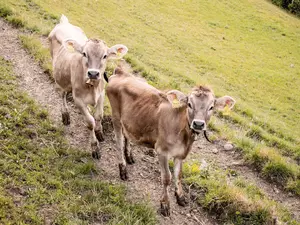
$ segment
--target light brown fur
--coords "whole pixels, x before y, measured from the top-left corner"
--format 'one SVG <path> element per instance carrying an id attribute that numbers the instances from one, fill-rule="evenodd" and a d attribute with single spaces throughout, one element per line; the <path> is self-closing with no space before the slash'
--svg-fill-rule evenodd
<path id="1" fill-rule="evenodd" d="M 114 57 L 119 53 L 123 55 L 127 53 L 127 47 L 123 45 L 116 45 L 110 48 L 108 48 L 104 41 L 97 39 L 88 39 L 80 28 L 70 24 L 65 16 L 62 16 L 59 24 L 50 32 L 49 37 L 53 68 L 53 75 L 56 83 L 61 91 L 63 100 L 62 115 L 63 123 L 66 125 L 70 124 L 70 118 L 66 101 L 66 96 L 67 92 L 72 92 L 73 99 L 75 104 L 79 109 L 83 115 L 88 127 L 91 131 L 91 144 L 93 152 L 93 156 L 99 158 L 99 142 L 103 141 L 103 132 L 101 123 L 103 116 L 104 86 L 104 74 L 106 67 L 107 59 Z M 95 113 L 93 117 L 87 107 L 88 105 L 95 106 Z M 67 48 L 72 46 L 73 51 Z"/>
<path id="2" fill-rule="evenodd" d="M 158 90 L 144 81 L 129 74 L 120 67 L 115 70 L 115 74 L 110 78 L 106 90 L 112 109 L 112 118 L 116 140 L 117 149 L 118 149 L 120 176 L 123 181 L 127 179 L 126 161 L 131 164 L 133 162 L 132 155 L 127 147 L 128 139 L 138 144 L 154 148 L 158 154 L 161 170 L 162 182 L 164 186 L 161 201 L 161 213 L 164 215 L 169 215 L 169 197 L 168 190 L 171 180 L 171 175 L 168 164 L 169 158 L 174 158 L 175 194 L 179 205 L 185 205 L 186 201 L 182 189 L 181 180 L 182 160 L 186 158 L 191 149 L 192 144 L 194 140 L 195 133 L 199 131 L 196 124 L 203 121 L 201 130 L 205 129 L 208 121 L 211 115 L 213 106 L 218 104 L 219 100 L 215 98 L 211 90 L 203 86 L 197 87 L 192 91 L 191 95 L 187 96 L 177 90 L 171 91 L 166 94 Z M 172 98 L 176 96 L 182 104 L 177 108 L 172 107 Z M 225 100 L 233 99 L 227 96 Z M 191 127 L 195 121 L 195 127 Z M 124 145 L 124 138 L 126 144 Z"/>

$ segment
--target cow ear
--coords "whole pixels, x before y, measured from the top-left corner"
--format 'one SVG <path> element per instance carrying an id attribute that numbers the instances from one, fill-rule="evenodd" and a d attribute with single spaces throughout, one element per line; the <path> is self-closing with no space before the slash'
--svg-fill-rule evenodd
<path id="1" fill-rule="evenodd" d="M 73 52 L 76 51 L 82 54 L 83 50 L 83 46 L 79 44 L 76 40 L 70 39 L 66 39 L 68 40 L 63 41 L 63 45 L 69 52 Z"/>
<path id="2" fill-rule="evenodd" d="M 177 90 L 172 90 L 168 92 L 167 91 L 167 95 L 166 93 L 168 99 L 172 105 L 173 108 L 177 108 L 182 107 L 187 105 L 188 101 L 188 96 L 187 96 L 181 92 Z"/>
<path id="3" fill-rule="evenodd" d="M 116 44 L 118 45 L 115 45 L 110 48 L 109 47 L 108 54 L 108 58 L 113 59 L 119 59 L 123 57 L 123 56 L 127 54 L 128 50 L 128 48 L 124 45 L 120 44 Z"/>
<path id="4" fill-rule="evenodd" d="M 219 110 L 223 110 L 225 107 L 229 107 L 227 108 L 232 109 L 235 104 L 236 101 L 231 97 L 229 96 L 222 96 L 224 97 L 217 98 L 215 102 L 215 109 Z"/>

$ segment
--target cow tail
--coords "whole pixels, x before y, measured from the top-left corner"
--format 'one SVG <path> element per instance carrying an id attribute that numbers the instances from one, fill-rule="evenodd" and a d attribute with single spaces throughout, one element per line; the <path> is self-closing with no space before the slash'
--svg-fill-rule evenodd
<path id="1" fill-rule="evenodd" d="M 63 13 L 60 19 L 60 23 L 69 23 L 68 19 Z"/>
<path id="2" fill-rule="evenodd" d="M 107 72 L 105 70 L 104 74 L 104 78 L 107 83 L 108 83 L 108 81 Z"/>

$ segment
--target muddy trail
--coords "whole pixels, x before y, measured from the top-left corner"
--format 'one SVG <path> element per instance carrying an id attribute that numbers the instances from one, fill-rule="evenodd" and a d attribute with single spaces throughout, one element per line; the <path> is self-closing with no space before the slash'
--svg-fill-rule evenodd
<path id="1" fill-rule="evenodd" d="M 108 118 L 104 120 L 105 141 L 101 145 L 102 159 L 95 161 L 100 172 L 98 179 L 105 180 L 115 184 L 124 183 L 128 190 L 128 199 L 135 201 L 148 200 L 156 210 L 160 206 L 159 201 L 162 189 L 160 181 L 160 174 L 157 157 L 153 156 L 151 150 L 145 148 L 132 145 L 134 157 L 136 163 L 128 166 L 129 181 L 124 182 L 120 180 L 117 159 L 117 153 L 115 149 L 112 126 Z M 47 109 L 50 117 L 55 124 L 61 126 L 61 107 L 62 101 L 56 89 L 53 81 L 34 60 L 22 47 L 18 36 L 22 32 L 13 28 L 0 19 L 0 55 L 13 63 L 14 69 L 14 73 L 18 78 L 20 88 L 25 91 L 43 107 Z M 300 220 L 300 200 L 260 178 L 259 174 L 248 167 L 242 159 L 238 152 L 234 150 L 226 151 L 223 147 L 225 142 L 221 141 L 214 145 L 209 143 L 202 137 L 195 142 L 191 153 L 187 158 L 201 161 L 203 159 L 210 164 L 215 164 L 222 168 L 226 169 L 230 168 L 235 170 L 237 174 L 247 180 L 251 183 L 255 183 L 269 198 L 282 203 L 288 209 L 293 213 L 296 219 Z M 165 218 L 158 214 L 160 224 L 219 224 L 216 218 L 205 211 L 194 202 L 190 201 L 189 205 L 185 207 L 181 207 L 176 204 L 173 194 L 175 186 L 171 185 L 170 195 L 171 205 L 171 217 Z M 71 146 L 90 151 L 89 133 L 83 121 L 82 116 L 71 101 L 68 102 L 71 119 L 71 124 L 65 127 L 65 135 Z M 45 46 L 48 43 L 45 37 L 40 39 Z"/>

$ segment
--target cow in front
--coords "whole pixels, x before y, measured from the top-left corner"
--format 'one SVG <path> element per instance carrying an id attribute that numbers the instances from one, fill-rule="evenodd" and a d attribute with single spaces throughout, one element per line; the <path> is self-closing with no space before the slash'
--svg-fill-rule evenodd
<path id="1" fill-rule="evenodd" d="M 68 92 L 72 92 L 75 105 L 79 108 L 84 117 L 88 127 L 91 131 L 91 137 L 92 155 L 96 158 L 100 158 L 99 142 L 103 141 L 103 131 L 101 123 L 103 116 L 104 86 L 104 74 L 106 67 L 107 60 L 111 58 L 119 58 L 126 54 L 128 49 L 123 45 L 116 45 L 110 48 L 106 45 L 104 41 L 96 39 L 88 39 L 84 33 L 80 28 L 69 23 L 68 18 L 62 15 L 60 22 L 49 34 L 50 48 L 52 58 L 53 70 L 53 75 L 56 83 L 60 90 L 63 101 L 62 110 L 62 118 L 63 124 L 70 125 L 70 118 L 66 100 L 66 96 Z M 87 106 L 89 105 L 95 106 L 95 112 L 93 117 Z"/>
<path id="2" fill-rule="evenodd" d="M 127 180 L 126 162 L 130 164 L 134 162 L 128 143 L 128 139 L 138 144 L 147 146 L 155 149 L 158 155 L 160 166 L 163 189 L 161 200 L 161 213 L 165 216 L 169 216 L 170 212 L 168 188 L 171 181 L 171 174 L 169 169 L 168 160 L 174 157 L 174 169 L 175 191 L 176 200 L 179 205 L 184 206 L 186 203 L 181 183 L 182 163 L 190 151 L 196 135 L 206 130 L 207 124 L 212 114 L 215 109 L 222 109 L 226 106 L 232 108 L 236 102 L 232 97 L 227 96 L 216 98 L 211 90 L 204 86 L 199 86 L 194 88 L 188 96 L 179 91 L 174 90 L 164 93 L 158 90 L 144 81 L 129 74 L 122 67 L 118 67 L 110 78 L 106 90 L 112 109 L 112 119 L 119 159 L 119 164 L 120 176 L 122 180 Z"/>

